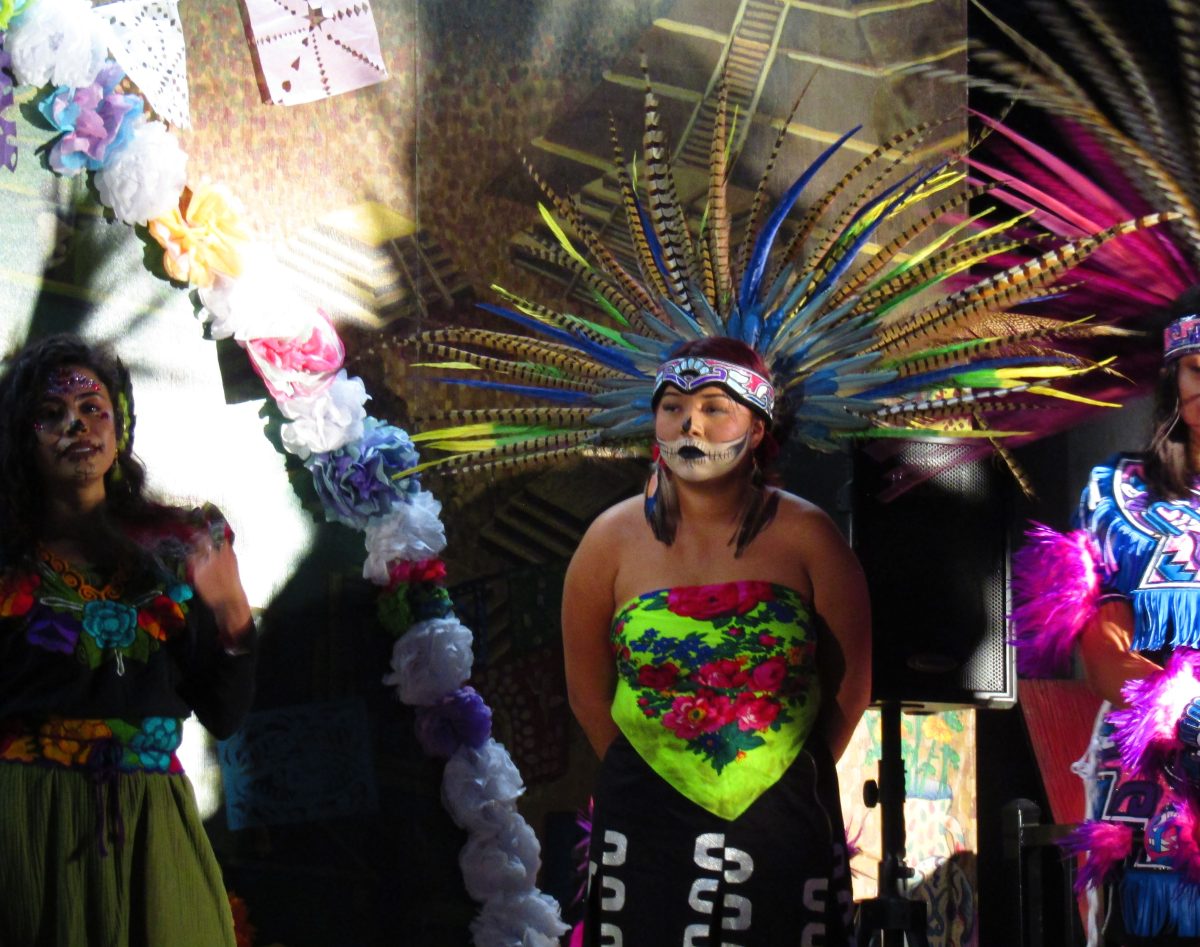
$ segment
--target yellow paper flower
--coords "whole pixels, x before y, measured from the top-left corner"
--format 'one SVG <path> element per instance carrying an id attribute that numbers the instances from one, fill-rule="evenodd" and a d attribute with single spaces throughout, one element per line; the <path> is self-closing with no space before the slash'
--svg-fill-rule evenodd
<path id="1" fill-rule="evenodd" d="M 203 185 L 185 195 L 183 206 L 149 222 L 149 232 L 164 249 L 164 267 L 172 279 L 199 287 L 211 287 L 216 273 L 236 278 L 242 271 L 240 251 L 248 236 L 240 217 L 240 212 L 233 197 L 225 188 Z"/>

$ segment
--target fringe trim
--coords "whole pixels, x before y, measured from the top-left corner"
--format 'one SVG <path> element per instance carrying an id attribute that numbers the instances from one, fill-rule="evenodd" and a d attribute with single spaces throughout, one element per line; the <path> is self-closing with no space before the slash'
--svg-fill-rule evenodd
<path id="1" fill-rule="evenodd" d="M 1148 938 L 1168 934 L 1184 937 L 1200 937 L 1200 887 L 1173 871 L 1131 870 L 1125 874 L 1120 884 L 1120 894 L 1125 931 L 1136 936 Z"/>

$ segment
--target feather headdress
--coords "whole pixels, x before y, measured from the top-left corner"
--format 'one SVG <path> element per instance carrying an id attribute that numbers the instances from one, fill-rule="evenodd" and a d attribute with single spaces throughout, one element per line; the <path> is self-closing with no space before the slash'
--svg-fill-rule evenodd
<path id="1" fill-rule="evenodd" d="M 1161 8 L 1122 4 L 1113 0 L 1070 0 L 1052 3 L 1034 0 L 1029 4 L 1054 52 L 1043 49 L 977 4 L 1010 45 L 1008 49 L 976 47 L 971 58 L 981 75 L 969 78 L 924 65 L 909 69 L 1035 106 L 1053 120 L 1053 151 L 1004 123 L 983 119 L 994 133 L 988 141 L 989 160 L 969 159 L 975 168 L 1005 182 L 994 198 L 1030 214 L 1039 225 L 1066 240 L 1099 230 L 1152 209 L 1173 212 L 1177 222 L 1124 240 L 1080 268 L 1087 282 L 1071 301 L 1083 311 L 1095 311 L 1102 303 L 1109 322 L 1136 324 L 1200 281 L 1200 163 L 1193 159 L 1200 142 L 1200 35 L 1193 3 L 1170 0 Z"/>
<path id="2" fill-rule="evenodd" d="M 614 132 L 614 166 L 631 255 L 593 229 L 580 205 L 530 171 L 547 199 L 540 211 L 551 236 L 537 252 L 541 260 L 568 273 L 600 313 L 584 316 L 497 289 L 503 303 L 481 306 L 517 331 L 453 327 L 418 334 L 419 365 L 440 371 L 440 379 L 517 397 L 520 406 L 452 412 L 414 439 L 447 455 L 423 464 L 450 472 L 522 469 L 575 456 L 643 455 L 653 430 L 651 398 L 656 369 L 682 341 L 724 335 L 744 341 L 765 357 L 793 436 L 812 448 L 828 451 L 854 439 L 888 437 L 978 438 L 997 446 L 1001 437 L 1029 435 L 1038 425 L 1036 407 L 1063 402 L 1098 404 L 1063 387 L 1064 382 L 1108 364 L 1077 355 L 1071 343 L 1108 328 L 1026 314 L 1023 308 L 1052 294 L 1055 283 L 1107 241 L 1157 225 L 1165 215 L 1147 213 L 1069 240 L 1046 240 L 1035 252 L 974 281 L 966 275 L 973 265 L 1016 249 L 1012 229 L 1024 216 L 992 222 L 993 211 L 967 214 L 967 204 L 989 186 L 970 187 L 959 155 L 922 165 L 914 157 L 926 128 L 911 129 L 878 146 L 822 194 L 809 195 L 813 182 L 859 129 L 853 127 L 823 151 L 768 210 L 768 181 L 789 129 L 784 122 L 743 224 L 731 212 L 732 125 L 723 88 L 718 88 L 706 198 L 697 225 L 679 199 L 655 94 L 647 78 L 641 174 L 626 163 Z M 990 422 L 1006 416 L 1005 431 Z"/>

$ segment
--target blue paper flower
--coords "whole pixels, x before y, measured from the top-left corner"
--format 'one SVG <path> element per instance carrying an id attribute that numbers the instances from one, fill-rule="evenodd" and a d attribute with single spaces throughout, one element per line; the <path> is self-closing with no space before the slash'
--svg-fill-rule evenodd
<path id="1" fill-rule="evenodd" d="M 370 518 L 385 514 L 420 489 L 415 475 L 396 481 L 393 476 L 414 467 L 420 460 L 407 432 L 368 416 L 364 421 L 364 432 L 362 438 L 333 452 L 312 455 L 306 463 L 312 475 L 316 490 L 324 505 L 327 518 L 362 530 Z"/>
<path id="2" fill-rule="evenodd" d="M 100 648 L 125 648 L 132 644 L 135 639 L 137 630 L 137 613 L 134 608 L 117 602 L 105 601 L 91 601 L 85 604 L 83 612 L 83 627 Z"/>
<path id="3" fill-rule="evenodd" d="M 109 159 L 123 148 L 132 136 L 136 120 L 143 113 L 143 100 L 138 96 L 114 92 L 125 73 L 110 59 L 91 85 L 79 88 L 58 87 L 38 105 L 39 111 L 56 130 L 63 133 L 53 146 L 48 157 L 50 166 L 56 173 L 72 176 L 85 169 L 95 171 L 101 169 Z"/>

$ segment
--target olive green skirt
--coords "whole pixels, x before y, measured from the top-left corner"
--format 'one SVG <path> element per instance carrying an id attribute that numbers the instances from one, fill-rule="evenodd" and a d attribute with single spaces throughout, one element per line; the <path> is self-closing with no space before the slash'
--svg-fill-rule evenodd
<path id="1" fill-rule="evenodd" d="M 236 947 L 231 914 L 219 867 L 199 816 L 192 788 L 185 775 L 121 773 L 108 783 L 97 784 L 82 771 L 0 762 L 0 944 L 20 947 Z"/>

